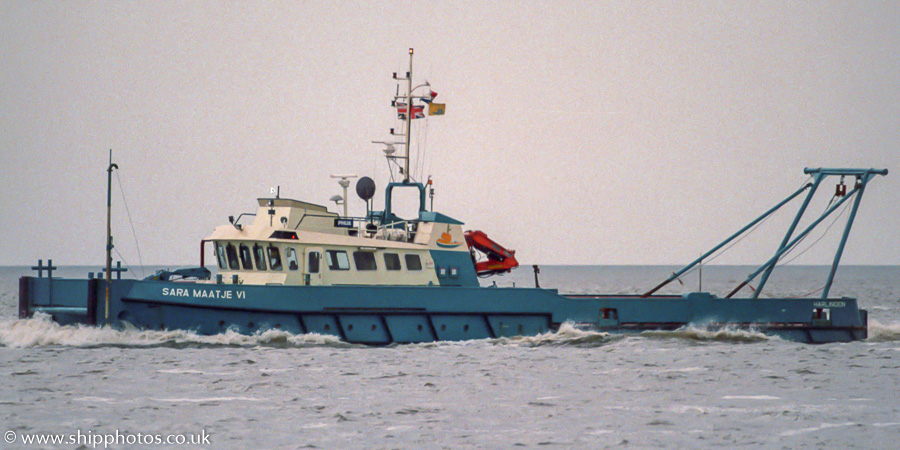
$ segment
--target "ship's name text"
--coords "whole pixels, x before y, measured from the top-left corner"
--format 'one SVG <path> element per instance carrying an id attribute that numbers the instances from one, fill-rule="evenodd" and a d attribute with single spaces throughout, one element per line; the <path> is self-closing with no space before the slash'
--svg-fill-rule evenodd
<path id="1" fill-rule="evenodd" d="M 164 287 L 162 290 L 162 296 L 203 298 L 226 299 L 242 299 L 246 298 L 246 292 L 242 291 L 220 290 L 217 289 L 213 290 L 198 289 L 174 288 Z"/>
<path id="2" fill-rule="evenodd" d="M 825 301 L 822 301 L 813 303 L 813 307 L 818 308 L 841 308 L 846 307 L 846 302 L 838 301 L 830 301 L 832 302 Z"/>

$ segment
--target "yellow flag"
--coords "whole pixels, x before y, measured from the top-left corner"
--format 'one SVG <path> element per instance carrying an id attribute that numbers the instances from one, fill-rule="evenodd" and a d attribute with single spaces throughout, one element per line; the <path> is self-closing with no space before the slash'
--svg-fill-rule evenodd
<path id="1" fill-rule="evenodd" d="M 429 108 L 428 113 L 430 115 L 444 115 L 445 111 L 445 104 L 433 103 L 433 102 L 429 104 Z"/>

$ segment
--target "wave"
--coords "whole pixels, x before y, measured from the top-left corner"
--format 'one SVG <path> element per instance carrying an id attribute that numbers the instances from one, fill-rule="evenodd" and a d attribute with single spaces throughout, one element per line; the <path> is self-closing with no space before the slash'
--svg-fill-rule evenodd
<path id="1" fill-rule="evenodd" d="M 767 335 L 757 330 L 736 327 L 706 328 L 691 325 L 674 330 L 654 330 L 637 333 L 610 333 L 579 329 L 570 323 L 563 323 L 556 332 L 550 332 L 534 336 L 521 336 L 517 337 L 492 339 L 487 341 L 497 345 L 553 346 L 596 347 L 612 344 L 630 338 L 656 340 L 686 340 L 698 342 L 750 343 L 780 339 L 775 336 Z"/>
<path id="2" fill-rule="evenodd" d="M 895 322 L 887 324 L 883 324 L 876 320 L 870 319 L 868 326 L 868 337 L 867 341 L 872 342 L 879 342 L 900 341 L 900 322 Z"/>
<path id="3" fill-rule="evenodd" d="M 554 332 L 549 332 L 533 336 L 526 336 L 506 337 L 486 340 L 495 345 L 513 345 L 534 347 L 541 346 L 563 346 L 586 347 L 597 347 L 621 340 L 625 337 L 621 335 L 580 329 L 571 323 L 567 322 L 562 324 L 558 330 Z"/>
<path id="4" fill-rule="evenodd" d="M 252 347 L 260 346 L 273 347 L 294 347 L 327 346 L 350 347 L 355 346 L 330 335 L 308 334 L 295 335 L 281 330 L 267 330 L 251 335 L 247 335 L 231 330 L 215 335 L 200 335 L 192 331 L 180 330 L 163 331 L 143 330 L 130 326 L 115 328 L 108 326 L 98 327 L 83 325 L 61 325 L 53 321 L 48 314 L 35 314 L 34 318 L 14 320 L 0 323 L 0 346 L 19 348 L 50 346 L 59 346 L 89 348 L 98 347 Z"/>
<path id="5" fill-rule="evenodd" d="M 53 321 L 48 315 L 37 314 L 32 318 L 0 322 L 0 346 L 18 348 L 49 346 L 59 346 L 89 348 L 96 347 L 255 347 L 259 346 L 282 348 L 321 346 L 356 348 L 365 346 L 346 343 L 336 336 L 315 334 L 294 334 L 280 330 L 268 330 L 246 335 L 233 330 L 214 335 L 202 335 L 186 330 L 144 330 L 133 327 L 115 328 L 109 326 L 97 327 L 82 325 L 61 325 Z M 602 347 L 627 339 L 666 340 L 684 340 L 696 342 L 750 343 L 780 339 L 754 330 L 735 327 L 707 328 L 700 326 L 689 326 L 670 331 L 660 330 L 637 333 L 611 333 L 581 329 L 570 323 L 563 323 L 558 330 L 533 336 L 506 337 L 459 342 L 437 342 L 417 344 L 395 344 L 391 346 L 416 345 L 424 347 L 454 345 L 501 345 L 536 347 L 541 346 Z M 874 320 L 870 327 L 870 341 L 900 340 L 900 324 L 882 325 Z"/>
<path id="6" fill-rule="evenodd" d="M 670 331 L 664 330 L 660 330 L 644 331 L 638 335 L 644 337 L 651 339 L 678 339 L 699 342 L 751 343 L 774 340 L 779 340 L 778 336 L 767 335 L 757 330 L 731 326 L 712 328 L 706 328 L 694 325 L 690 325 Z"/>

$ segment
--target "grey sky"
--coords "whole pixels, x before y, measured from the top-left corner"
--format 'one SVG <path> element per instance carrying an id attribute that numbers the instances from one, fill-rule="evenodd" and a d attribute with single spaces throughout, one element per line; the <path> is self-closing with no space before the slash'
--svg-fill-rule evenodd
<path id="1" fill-rule="evenodd" d="M 3 213 L 0 264 L 32 264 L 40 257 L 61 264 L 102 264 L 107 150 L 113 148 L 145 264 L 197 264 L 199 242 L 230 215 L 254 211 L 255 200 L 280 184 L 282 196 L 324 204 L 341 190 L 328 174 L 355 172 L 385 184 L 385 164 L 372 140 L 385 139 L 395 122 L 389 102 L 395 88 L 389 73 L 405 70 L 408 47 L 415 47 L 417 79 L 428 79 L 447 107 L 447 116 L 430 118 L 419 148 L 427 154 L 422 171 L 436 180 L 435 208 L 515 249 L 523 262 L 593 264 L 664 264 L 688 262 L 797 188 L 805 179 L 803 167 L 885 167 L 894 172 L 870 185 L 844 260 L 851 264 L 900 264 L 900 155 L 900 6 L 895 2 L 500 2 L 56 2 L 0 1 L 0 198 Z M 788 217 L 778 216 L 716 263 L 758 263 L 776 247 Z M 116 183 L 114 232 L 119 250 L 129 263 L 137 263 L 134 240 Z M 837 224 L 817 247 L 794 262 L 827 264 L 837 237 Z M 364 212 L 362 202 L 351 201 L 351 213 Z"/>

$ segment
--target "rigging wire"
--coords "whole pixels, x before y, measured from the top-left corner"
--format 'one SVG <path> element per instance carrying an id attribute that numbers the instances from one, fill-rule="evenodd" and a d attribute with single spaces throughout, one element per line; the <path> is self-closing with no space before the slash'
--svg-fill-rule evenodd
<path id="1" fill-rule="evenodd" d="M 424 170 L 427 152 L 428 152 L 428 144 L 429 116 L 425 115 L 424 127 L 420 127 L 420 129 L 424 128 L 417 137 L 417 146 L 421 148 L 422 150 L 421 158 L 417 161 L 419 176 L 419 180 L 424 180 Z"/>
<path id="2" fill-rule="evenodd" d="M 141 268 L 142 277 L 145 276 L 142 258 L 134 225 L 127 202 L 125 195 L 123 186 L 120 179 L 118 170 L 116 173 L 116 177 L 120 190 L 122 196 L 123 204 L 127 214 L 135 243 L 136 248 L 138 256 L 139 263 Z M 116 252 L 124 262 L 125 260 L 118 251 L 116 248 Z"/>
<path id="3" fill-rule="evenodd" d="M 816 294 L 819 292 L 823 291 L 825 287 L 823 286 L 819 288 L 812 291 L 808 292 L 804 294 L 799 295 L 799 297 L 803 298 L 811 296 L 812 294 Z"/>
<path id="4" fill-rule="evenodd" d="M 849 201 L 841 210 L 824 231 L 821 236 L 812 243 L 805 249 L 801 252 L 789 260 L 783 262 L 782 264 L 786 265 L 793 261 L 801 256 L 816 245 L 820 241 L 826 236 L 829 231 L 837 221 L 846 211 L 850 205 Z"/>
<path id="5" fill-rule="evenodd" d="M 775 214 L 771 214 L 767 216 L 753 227 L 745 232 L 740 238 L 718 251 L 707 259 L 683 274 L 677 280 L 683 284 L 682 277 L 686 277 L 701 269 L 703 264 L 707 264 L 714 260 L 725 253 L 740 242 L 752 234 Z M 800 184 L 800 187 L 808 184 L 814 179 L 810 175 L 805 181 Z M 755 290 L 751 285 L 750 288 Z M 786 204 L 781 207 L 788 206 Z"/>
<path id="6" fill-rule="evenodd" d="M 415 145 L 416 143 L 416 158 L 415 165 L 410 164 L 412 167 L 410 175 L 411 179 L 418 170 L 418 165 L 420 164 L 422 157 L 421 155 L 422 147 L 420 142 L 421 138 L 421 132 L 422 126 L 420 125 L 415 126 L 419 132 L 417 132 L 416 140 Z M 413 116 L 413 120 L 416 118 Z"/>
<path id="7" fill-rule="evenodd" d="M 850 205 L 848 201 L 840 211 L 817 239 L 799 253 L 787 260 L 780 259 L 774 266 L 773 271 L 775 267 L 788 265 L 814 247 L 823 239 L 838 220 L 846 211 Z M 788 249 L 781 258 L 783 258 L 793 252 L 805 241 L 809 234 L 807 234 Z M 809 292 L 800 296 L 801 297 L 807 297 L 813 294 L 824 290 L 824 285 L 820 288 Z M 837 198 L 836 194 L 829 202 L 825 209 L 826 212 L 833 204 Z M 772 297 L 769 293 L 768 297 Z"/>
<path id="8" fill-rule="evenodd" d="M 130 271 L 132 276 L 136 279 L 137 279 L 137 275 L 133 269 L 128 263 L 124 257 L 119 251 L 117 247 L 113 247 L 113 249 L 120 259 L 128 269 L 132 269 Z M 143 272 L 143 267 L 142 270 L 142 276 L 144 275 Z M 105 268 L 103 270 L 105 273 Z"/>
<path id="9" fill-rule="evenodd" d="M 809 237 L 809 233 L 808 233 L 798 240 L 789 248 L 785 252 L 773 266 L 773 268 L 782 265 L 786 264 L 786 262 L 782 262 L 784 257 L 785 257 L 792 253 L 797 248 Z M 828 211 L 837 196 L 833 196 L 832 198 L 823 210 L 823 214 Z M 843 215 L 843 209 L 838 216 L 839 218 L 842 213 Z M 790 260 L 793 261 L 796 257 L 796 256 Z M 834 222 L 837 218 L 836 218 L 832 222 L 832 226 Z M 822 237 L 815 241 L 818 242 Z M 811 246 L 804 251 L 804 252 L 810 248 Z M 828 228 L 832 227 L 830 224 Z"/>

